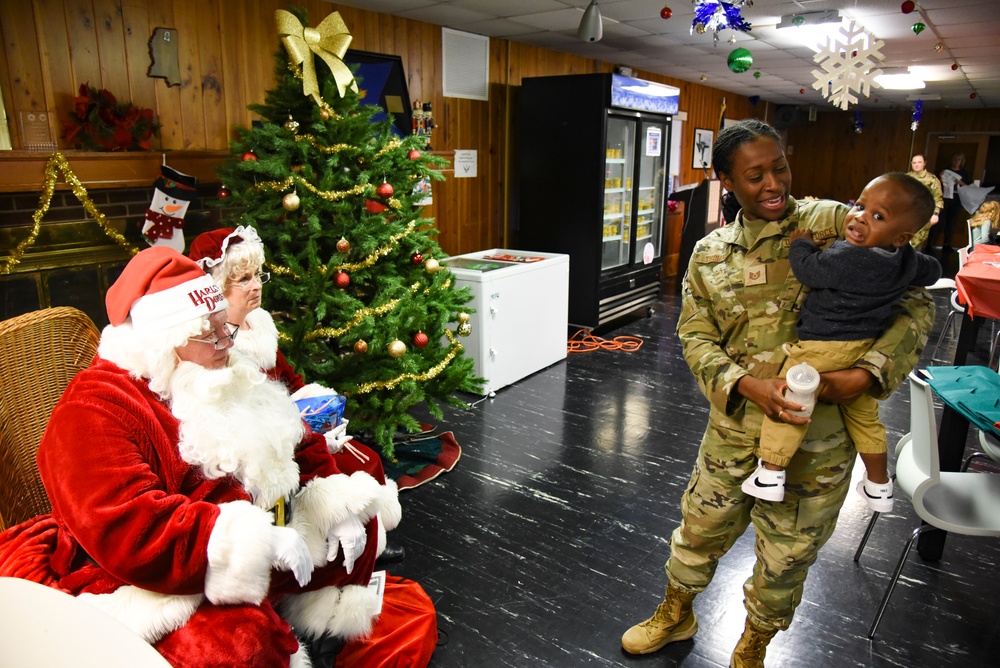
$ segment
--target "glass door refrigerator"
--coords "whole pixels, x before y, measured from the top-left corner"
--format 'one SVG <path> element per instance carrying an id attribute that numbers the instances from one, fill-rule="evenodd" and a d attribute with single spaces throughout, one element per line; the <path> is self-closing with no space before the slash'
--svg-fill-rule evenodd
<path id="1" fill-rule="evenodd" d="M 525 249 L 563 253 L 570 255 L 569 324 L 594 329 L 640 308 L 650 311 L 660 295 L 670 148 L 670 124 L 678 109 L 678 88 L 609 73 L 529 78 L 523 79 L 520 97 L 519 148 L 520 245 Z"/>

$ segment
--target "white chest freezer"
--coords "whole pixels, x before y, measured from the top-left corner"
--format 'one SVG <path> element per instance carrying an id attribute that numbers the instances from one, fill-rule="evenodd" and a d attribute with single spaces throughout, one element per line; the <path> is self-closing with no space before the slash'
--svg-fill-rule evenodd
<path id="1" fill-rule="evenodd" d="M 569 255 L 505 249 L 492 249 L 446 258 L 441 262 L 454 274 L 457 287 L 469 287 L 474 295 L 470 305 L 476 312 L 471 315 L 472 334 L 462 340 L 468 355 L 475 361 L 475 375 L 485 378 L 484 395 L 494 392 L 565 358 L 567 354 L 568 324 Z"/>

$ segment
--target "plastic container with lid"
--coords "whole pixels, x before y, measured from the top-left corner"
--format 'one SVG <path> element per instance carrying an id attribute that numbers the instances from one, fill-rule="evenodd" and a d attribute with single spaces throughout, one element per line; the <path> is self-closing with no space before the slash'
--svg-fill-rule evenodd
<path id="1" fill-rule="evenodd" d="M 804 410 L 798 411 L 789 410 L 785 412 L 803 417 L 809 417 L 814 409 L 820 378 L 819 372 L 813 367 L 807 363 L 803 362 L 790 368 L 787 372 L 785 379 L 788 387 L 784 395 L 788 400 L 804 406 Z"/>

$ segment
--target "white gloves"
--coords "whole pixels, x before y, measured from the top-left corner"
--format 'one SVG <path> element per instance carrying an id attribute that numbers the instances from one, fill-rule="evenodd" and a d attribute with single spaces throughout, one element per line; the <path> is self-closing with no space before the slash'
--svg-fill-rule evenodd
<path id="1" fill-rule="evenodd" d="M 333 454 L 338 452 L 343 448 L 344 444 L 351 440 L 352 436 L 346 433 L 347 427 L 349 420 L 342 418 L 339 425 L 324 433 L 328 449 Z"/>
<path id="2" fill-rule="evenodd" d="M 271 554 L 272 566 L 280 570 L 291 571 L 300 586 L 305 586 L 310 582 L 313 565 L 312 559 L 305 541 L 294 529 L 287 527 L 277 527 L 271 526 Z"/>
<path id="3" fill-rule="evenodd" d="M 338 547 L 343 551 L 345 568 L 348 574 L 352 572 L 356 559 L 364 552 L 366 545 L 366 532 L 365 527 L 356 515 L 350 514 L 342 521 L 331 528 L 328 537 L 329 545 L 327 558 L 328 562 L 333 562 L 337 555 Z"/>

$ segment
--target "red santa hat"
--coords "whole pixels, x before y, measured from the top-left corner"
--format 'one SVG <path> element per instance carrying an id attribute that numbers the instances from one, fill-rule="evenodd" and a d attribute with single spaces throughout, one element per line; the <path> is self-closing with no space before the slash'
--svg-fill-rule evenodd
<path id="1" fill-rule="evenodd" d="M 240 226 L 234 229 L 230 228 L 223 228 L 203 233 L 199 235 L 192 241 L 188 256 L 206 271 L 222 262 L 229 247 L 242 241 L 248 241 L 263 244 L 260 238 L 253 226 Z"/>
<path id="2" fill-rule="evenodd" d="M 155 246 L 140 251 L 129 262 L 118 279 L 107 292 L 106 305 L 110 323 L 115 326 L 121 325 L 129 315 L 136 331 L 160 330 L 225 309 L 228 304 L 216 283 L 198 264 L 169 247 Z"/>

